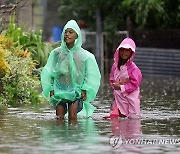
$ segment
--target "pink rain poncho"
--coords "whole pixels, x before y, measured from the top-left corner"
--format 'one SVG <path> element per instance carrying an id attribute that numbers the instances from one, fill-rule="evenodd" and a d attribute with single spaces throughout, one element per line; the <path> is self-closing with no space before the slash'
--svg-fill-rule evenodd
<path id="1" fill-rule="evenodd" d="M 81 91 L 84 90 L 86 91 L 86 99 L 83 103 L 83 109 L 77 114 L 84 116 L 91 116 L 95 108 L 95 107 L 89 103 L 94 100 L 100 85 L 100 81 L 101 75 L 97 63 L 93 54 L 82 48 L 82 38 L 80 29 L 75 20 L 70 20 L 65 26 L 62 33 L 62 39 L 61 46 L 55 49 L 51 52 L 49 57 L 47 63 L 42 70 L 41 74 L 42 92 L 43 96 L 50 100 L 50 103 L 55 109 L 59 103 L 63 99 L 73 101 L 81 97 Z M 74 47 L 70 49 L 68 49 L 64 40 L 64 33 L 67 28 L 71 28 L 78 34 L 78 38 L 75 40 Z M 54 90 L 54 95 L 50 97 L 50 91 Z"/>
<path id="2" fill-rule="evenodd" d="M 128 117 L 135 118 L 139 117 L 140 115 L 140 90 L 139 86 L 140 86 L 142 78 L 142 75 L 140 70 L 133 61 L 134 56 L 135 54 L 135 50 L 136 46 L 133 40 L 129 38 L 125 38 L 121 43 L 117 49 L 114 55 L 114 62 L 112 67 L 111 70 L 109 81 L 112 88 L 113 89 L 114 101 L 112 105 L 111 114 L 112 116 L 119 115 L 118 108 L 120 112 L 120 113 Z M 130 58 L 124 65 L 120 66 L 120 70 L 118 69 L 119 53 L 121 50 L 118 49 L 123 48 L 130 49 L 134 52 Z M 120 82 L 123 78 L 125 78 L 127 82 L 125 84 L 121 84 L 120 86 L 120 90 L 114 90 L 113 84 L 116 80 L 116 82 Z"/>

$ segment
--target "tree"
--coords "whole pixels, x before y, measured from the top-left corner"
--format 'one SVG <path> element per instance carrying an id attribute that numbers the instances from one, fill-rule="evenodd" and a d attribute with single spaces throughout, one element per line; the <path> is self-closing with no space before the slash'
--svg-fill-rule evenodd
<path id="1" fill-rule="evenodd" d="M 166 17 L 163 22 L 163 28 L 168 28 L 168 27 L 172 28 L 176 28 L 176 29 L 180 28 L 180 0 L 174 0 L 172 1 L 168 0 L 164 0 L 164 9 L 166 13 L 165 17 L 166 15 Z"/>
<path id="2" fill-rule="evenodd" d="M 163 5 L 165 4 L 161 1 L 163 0 L 139 0 L 133 1 L 135 0 L 123 0 L 122 5 L 123 3 L 123 6 L 127 11 L 128 14 L 126 15 L 129 15 L 136 27 L 141 29 L 147 27 L 148 29 L 149 25 L 148 20 L 149 17 L 153 17 L 153 20 L 150 21 L 151 25 L 157 25 L 159 18 L 161 18 L 161 17 L 164 12 Z"/>
<path id="3" fill-rule="evenodd" d="M 95 30 L 96 12 L 97 9 L 99 9 L 101 13 L 102 22 L 103 26 L 103 30 L 108 31 L 114 31 L 118 29 L 117 27 L 119 27 L 118 23 L 121 23 L 120 28 L 123 29 L 124 27 L 123 21 L 122 19 L 122 15 L 121 11 L 117 17 L 117 10 L 120 10 L 121 7 L 120 4 L 121 1 L 113 0 L 109 1 L 99 0 L 92 0 L 88 1 L 84 0 L 62 0 L 60 1 L 59 2 L 59 12 L 60 18 L 65 18 L 68 20 L 71 18 L 73 18 L 77 20 L 80 19 L 85 21 L 87 26 L 92 30 Z M 111 13 L 108 12 L 111 10 Z"/>
<path id="4" fill-rule="evenodd" d="M 102 26 L 104 31 L 114 32 L 114 31 L 126 29 L 126 20 L 129 18 L 135 28 L 141 28 L 139 29 L 148 28 L 155 28 L 153 29 L 162 28 L 179 28 L 180 24 L 180 0 L 174 0 L 173 1 L 167 0 L 113 0 L 109 1 L 99 0 L 59 0 L 59 12 L 60 18 L 64 18 L 67 19 L 65 22 L 71 18 L 84 20 L 89 28 L 93 30 L 95 29 L 95 21 L 96 9 L 99 8 L 101 12 L 102 18 Z"/>

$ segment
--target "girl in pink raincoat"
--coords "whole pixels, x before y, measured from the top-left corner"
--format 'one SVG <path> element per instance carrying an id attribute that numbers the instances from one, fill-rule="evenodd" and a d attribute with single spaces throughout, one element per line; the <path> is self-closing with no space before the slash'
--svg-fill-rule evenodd
<path id="1" fill-rule="evenodd" d="M 110 116 L 104 118 L 115 118 L 122 117 L 135 118 L 139 118 L 140 116 L 140 86 L 142 78 L 142 74 L 140 70 L 133 61 L 133 60 L 135 53 L 136 46 L 134 42 L 131 38 L 125 38 L 121 43 L 117 49 L 114 55 L 114 62 L 112 66 L 109 80 L 113 91 L 114 99 L 111 110 Z"/>

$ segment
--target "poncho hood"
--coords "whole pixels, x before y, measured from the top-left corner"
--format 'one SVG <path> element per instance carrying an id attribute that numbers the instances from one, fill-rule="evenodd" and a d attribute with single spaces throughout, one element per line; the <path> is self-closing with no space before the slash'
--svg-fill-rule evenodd
<path id="1" fill-rule="evenodd" d="M 77 49 L 81 48 L 82 44 L 82 38 L 81 31 L 76 21 L 74 20 L 70 20 L 70 22 L 69 20 L 65 26 L 64 26 L 61 38 L 62 38 L 61 45 L 62 50 L 65 52 L 73 52 L 77 51 Z M 72 29 L 77 33 L 78 37 L 75 41 L 74 46 L 73 48 L 69 49 L 68 48 L 64 40 L 65 30 L 67 29 L 70 28 Z"/>
<path id="2" fill-rule="evenodd" d="M 117 65 L 118 64 L 119 58 L 119 53 L 121 50 L 120 51 L 121 48 L 130 49 L 134 52 L 133 53 L 129 60 L 126 62 L 126 65 L 131 64 L 133 60 L 135 54 L 136 46 L 134 41 L 130 38 L 125 38 L 120 44 L 116 50 L 115 54 L 114 55 L 114 61 Z"/>

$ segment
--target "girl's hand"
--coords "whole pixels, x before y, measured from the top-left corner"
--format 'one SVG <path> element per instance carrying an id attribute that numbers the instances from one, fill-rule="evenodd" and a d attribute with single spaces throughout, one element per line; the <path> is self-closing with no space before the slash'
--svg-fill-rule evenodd
<path id="1" fill-rule="evenodd" d="M 83 101 L 86 100 L 86 91 L 84 90 L 82 90 L 81 95 L 81 97 Z"/>
<path id="2" fill-rule="evenodd" d="M 120 79 L 120 84 L 124 85 L 125 84 L 127 83 L 127 79 L 123 77 Z"/>
<path id="3" fill-rule="evenodd" d="M 113 85 L 115 90 L 121 90 L 120 85 L 120 83 L 116 82 L 114 82 Z"/>
<path id="4" fill-rule="evenodd" d="M 52 91 L 50 91 L 50 97 L 54 95 L 54 90 Z"/>

